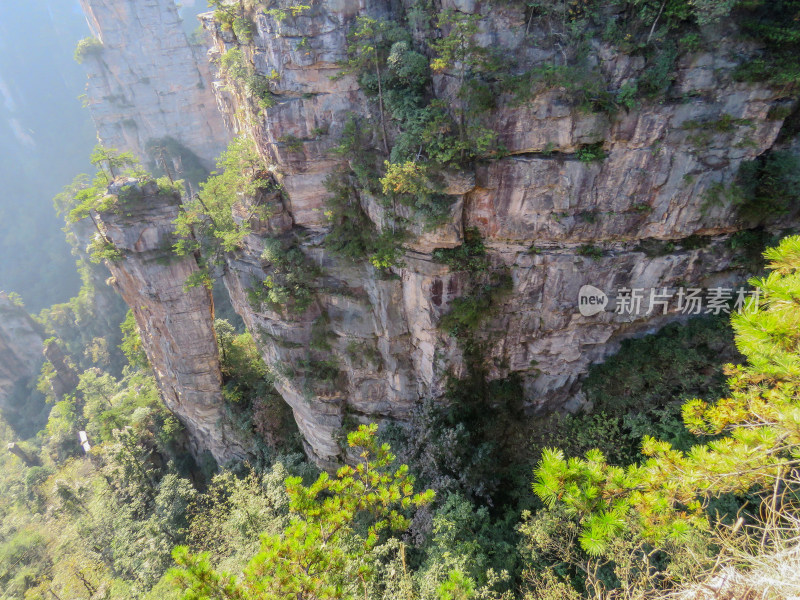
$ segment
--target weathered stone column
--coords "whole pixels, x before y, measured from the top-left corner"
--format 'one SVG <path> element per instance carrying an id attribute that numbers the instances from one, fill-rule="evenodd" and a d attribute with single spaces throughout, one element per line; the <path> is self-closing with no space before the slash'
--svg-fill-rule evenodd
<path id="1" fill-rule="evenodd" d="M 221 371 L 214 329 L 214 309 L 210 291 L 201 286 L 184 289 L 184 282 L 199 269 L 194 256 L 175 256 L 172 250 L 174 221 L 178 213 L 180 197 L 174 192 L 162 193 L 154 181 L 140 186 L 136 179 L 113 183 L 108 193 L 116 195 L 122 186 L 131 186 L 126 192 L 127 202 L 119 202 L 115 211 L 101 213 L 98 218 L 106 236 L 122 255 L 121 259 L 106 261 L 113 277 L 109 281 L 133 311 L 149 361 L 153 367 L 162 396 L 167 407 L 177 415 L 188 430 L 195 456 L 208 449 L 219 463 L 244 457 L 246 452 L 226 420 L 221 389 Z"/>
<path id="2" fill-rule="evenodd" d="M 170 137 L 195 154 L 206 168 L 213 168 L 215 159 L 226 146 L 230 138 L 212 91 L 206 48 L 193 42 L 185 32 L 174 0 L 80 0 L 93 34 L 103 44 L 87 54 L 83 60 L 88 72 L 86 100 L 101 142 L 108 147 L 131 151 L 145 162 L 149 159 L 146 150 L 150 142 Z M 192 165 L 178 163 L 173 166 L 184 176 L 191 176 Z"/>

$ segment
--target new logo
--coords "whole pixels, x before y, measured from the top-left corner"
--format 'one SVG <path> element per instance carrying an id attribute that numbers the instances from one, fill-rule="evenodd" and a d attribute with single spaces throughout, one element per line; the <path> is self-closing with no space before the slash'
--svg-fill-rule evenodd
<path id="1" fill-rule="evenodd" d="M 608 297 L 602 290 L 590 285 L 585 285 L 580 288 L 578 298 L 578 306 L 580 314 L 587 317 L 592 316 L 604 311 L 608 303 Z"/>

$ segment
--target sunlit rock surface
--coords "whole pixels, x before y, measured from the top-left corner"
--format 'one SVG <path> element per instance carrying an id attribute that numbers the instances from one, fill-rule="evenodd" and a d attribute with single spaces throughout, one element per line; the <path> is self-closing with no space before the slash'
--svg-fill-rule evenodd
<path id="1" fill-rule="evenodd" d="M 426 396 L 442 396 L 448 375 L 463 376 L 467 367 L 457 341 L 438 327 L 456 297 L 473 293 L 469 273 L 452 271 L 431 259 L 434 248 L 460 245 L 465 227 L 479 228 L 494 268 L 509 275 L 514 285 L 481 327 L 485 366 L 493 379 L 518 374 L 523 378 L 528 409 L 580 407 L 579 380 L 591 364 L 614 352 L 623 338 L 651 332 L 681 316 L 674 298 L 666 316 L 659 307 L 646 315 L 649 291 L 666 287 L 733 287 L 744 278 L 728 236 L 746 227 L 729 202 L 711 203 L 704 199 L 712 186 L 732 181 L 741 163 L 764 153 L 775 144 L 783 121 L 769 119 L 769 109 L 783 102 L 777 89 L 732 81 L 733 64 L 726 57 L 737 48 L 724 41 L 715 55 L 697 54 L 682 58 L 670 99 L 611 115 L 582 112 L 565 101 L 560 90 L 535 90 L 520 104 L 501 96 L 490 120 L 509 156 L 477 162 L 471 170 L 449 175 L 448 192 L 454 195 L 451 223 L 432 232 L 415 229 L 402 267 L 393 268 L 393 278 L 382 277 L 367 263 L 353 264 L 332 256 L 325 248 L 325 178 L 342 162 L 329 150 L 338 143 L 348 114 L 376 122 L 375 103 L 366 99 L 352 76 L 331 80 L 346 52 L 346 30 L 358 15 L 392 18 L 388 2 L 320 2 L 297 16 L 280 20 L 262 10 L 255 13 L 256 36 L 245 50 L 261 75 L 279 74 L 272 86 L 276 105 L 262 112 L 223 81 L 213 86 L 230 122 L 254 137 L 261 152 L 274 167 L 287 195 L 280 207 L 284 227 L 253 231 L 241 251 L 230 257 L 226 282 L 235 307 L 253 332 L 268 363 L 280 374 L 278 388 L 293 408 L 311 455 L 321 464 L 332 464 L 341 451 L 337 440 L 345 420 L 406 419 L 412 406 Z M 305 254 L 323 269 L 314 304 L 302 315 L 252 305 L 246 293 L 267 277 L 270 265 L 260 258 L 266 237 L 295 234 Z M 524 39 L 525 16 L 518 7 L 493 5 L 482 12 L 478 40 L 520 60 L 519 69 L 550 59 Z M 642 73 L 642 61 L 595 43 L 592 57 L 616 88 Z M 610 310 L 587 318 L 578 313 L 578 291 L 591 284 L 611 295 Z M 622 287 L 646 289 L 641 315 L 613 313 L 615 292 Z M 296 367 L 309 361 L 334 361 L 341 371 L 335 381 L 316 382 L 309 370 Z M 204 24 L 215 37 L 211 55 L 218 58 L 236 42 L 206 14 Z M 695 124 L 723 118 L 735 124 L 698 140 Z M 592 163 L 579 160 L 577 149 L 601 142 L 606 158 Z M 435 76 L 436 95 L 445 99 L 455 94 L 455 77 Z M 313 346 L 314 328 L 323 320 L 330 350 Z M 362 196 L 364 210 L 381 227 L 381 209 Z M 476 11 L 475 5 L 457 6 L 463 12 Z"/>
<path id="2" fill-rule="evenodd" d="M 107 147 L 131 151 L 146 163 L 154 157 L 146 151 L 151 143 L 171 137 L 196 155 L 206 168 L 212 168 L 215 159 L 228 143 L 229 137 L 210 86 L 211 82 L 204 40 L 192 40 L 184 32 L 174 0 L 80 0 L 92 32 L 102 43 L 102 49 L 86 56 L 84 63 L 88 71 L 88 81 L 85 101 L 97 127 L 99 140 Z M 186 167 L 179 159 L 174 166 L 179 171 Z"/>
<path id="3" fill-rule="evenodd" d="M 166 406 L 178 416 L 187 429 L 193 451 L 198 457 L 207 449 L 219 463 L 246 457 L 246 451 L 237 440 L 225 417 L 219 356 L 213 327 L 214 315 L 211 292 L 201 285 L 186 290 L 183 283 L 199 269 L 194 256 L 175 257 L 171 247 L 174 242 L 173 221 L 177 215 L 180 199 L 176 193 L 163 193 L 153 181 L 140 187 L 135 180 L 121 180 L 109 187 L 109 194 L 118 194 L 121 185 L 134 186 L 128 193 L 134 199 L 124 203 L 117 212 L 100 213 L 99 220 L 105 235 L 121 254 L 119 260 L 106 260 L 112 276 L 110 282 L 132 310 L 143 339 L 143 345 L 156 376 L 157 382 Z"/>

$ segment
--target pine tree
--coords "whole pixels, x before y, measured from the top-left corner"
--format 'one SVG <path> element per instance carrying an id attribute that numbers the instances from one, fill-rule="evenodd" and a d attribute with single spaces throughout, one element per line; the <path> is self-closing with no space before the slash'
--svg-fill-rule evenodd
<path id="1" fill-rule="evenodd" d="M 731 395 L 712 404 L 695 399 L 683 406 L 684 423 L 693 433 L 720 436 L 712 441 L 694 446 L 686 453 L 673 448 L 669 443 L 646 437 L 643 442 L 644 461 L 626 468 L 609 465 L 600 451 L 591 451 L 583 458 L 565 458 L 561 450 L 547 449 L 536 471 L 534 490 L 548 507 L 563 506 L 567 515 L 581 525 L 580 546 L 590 555 L 599 556 L 635 522 L 649 541 L 682 540 L 695 530 L 708 528 L 711 523 L 705 510 L 710 500 L 724 493 L 741 493 L 755 489 L 773 490 L 783 476 L 800 465 L 800 308 L 800 236 L 785 238 L 778 247 L 765 252 L 771 272 L 766 278 L 750 280 L 758 292 L 741 313 L 732 316 L 738 349 L 748 358 L 748 365 L 728 368 Z"/>
<path id="2" fill-rule="evenodd" d="M 395 459 L 388 445 L 379 445 L 376 440 L 377 424 L 362 427 L 348 435 L 349 448 L 360 448 L 358 465 L 341 467 L 334 478 L 323 472 L 311 486 L 304 486 L 300 477 L 290 477 L 285 482 L 294 519 L 279 535 L 263 535 L 261 550 L 249 563 L 241 581 L 226 573 L 219 573 L 211 565 L 207 554 L 191 555 L 185 547 L 178 547 L 173 555 L 180 566 L 172 572 L 176 581 L 185 588 L 183 599 L 236 600 L 296 599 L 312 600 L 362 598 L 375 574 L 371 553 L 385 532 L 406 530 L 411 523 L 405 511 L 430 503 L 434 495 L 432 490 L 414 494 L 414 480 L 405 464 L 395 469 L 391 466 Z"/>

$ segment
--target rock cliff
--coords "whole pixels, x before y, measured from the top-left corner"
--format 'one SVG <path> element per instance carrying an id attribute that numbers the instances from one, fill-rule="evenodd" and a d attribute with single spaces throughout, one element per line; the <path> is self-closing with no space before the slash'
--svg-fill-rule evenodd
<path id="1" fill-rule="evenodd" d="M 216 158 L 231 139 L 211 88 L 212 80 L 204 42 L 186 35 L 173 0 L 81 0 L 81 4 L 92 32 L 101 45 L 90 49 L 82 58 L 88 72 L 86 101 L 103 145 L 136 154 L 146 165 L 196 183 L 214 166 Z M 124 256 L 120 263 L 109 263 L 113 285 L 133 311 L 166 405 L 181 419 L 190 435 L 193 453 L 198 457 L 207 449 L 220 463 L 246 455 L 225 424 L 221 391 L 221 376 L 213 325 L 213 302 L 205 288 L 196 288 L 184 294 L 182 287 L 186 277 L 198 269 L 194 257 L 170 258 L 172 222 L 178 211 L 179 201 L 171 196 L 159 196 L 156 189 L 145 187 L 136 209 L 124 218 L 114 213 L 100 215 L 110 241 L 118 245 Z M 85 247 L 96 232 L 88 219 L 71 227 L 80 247 Z"/>
<path id="2" fill-rule="evenodd" d="M 40 329 L 24 309 L 13 302 L 4 292 L 0 292 L 0 398 L 5 400 L 11 392 L 16 382 L 36 375 L 43 361 L 42 354 L 42 339 Z"/>
<path id="3" fill-rule="evenodd" d="M 120 294 L 133 312 L 166 406 L 178 416 L 187 429 L 194 454 L 199 457 L 204 451 L 209 451 L 219 463 L 246 457 L 246 452 L 234 436 L 225 416 L 221 387 L 222 378 L 214 328 L 214 309 L 210 291 L 203 286 L 184 289 L 184 282 L 199 269 L 194 256 L 176 257 L 172 251 L 174 222 L 180 203 L 180 195 L 171 190 L 163 191 L 153 180 L 141 186 L 135 179 L 117 181 L 108 188 L 109 195 L 119 196 L 123 187 L 125 200 L 116 200 L 117 209 L 99 213 L 99 225 L 108 242 L 112 243 L 119 254 L 117 258 L 106 261 L 112 276 L 110 283 Z"/>
<path id="4" fill-rule="evenodd" d="M 145 162 L 163 161 L 162 154 L 167 155 L 173 164 L 169 167 L 190 178 L 198 160 L 207 169 L 213 168 L 215 159 L 227 144 L 229 137 L 210 87 L 209 67 L 202 41 L 190 40 L 183 30 L 174 0 L 80 0 L 94 36 L 103 44 L 85 53 L 83 61 L 88 71 L 86 101 L 96 126 L 101 143 L 108 147 L 131 151 Z"/>
<path id="5" fill-rule="evenodd" d="M 0 408 L 5 414 L 8 410 L 13 413 L 19 411 L 21 407 L 14 405 L 14 393 L 19 386 L 29 386 L 35 379 L 43 362 L 42 349 L 43 340 L 41 330 L 24 308 L 14 303 L 4 292 L 0 292 Z"/>
<path id="6" fill-rule="evenodd" d="M 353 75 L 332 79 L 347 56 L 347 34 L 359 16 L 404 19 L 404 11 L 387 3 L 346 1 L 321 2 L 302 12 L 256 9 L 248 14 L 254 26 L 252 41 L 243 42 L 207 14 L 203 21 L 214 37 L 213 55 L 219 62 L 232 48 L 241 51 L 258 76 L 270 81 L 270 107 L 259 106 L 242 85 L 223 72 L 214 88 L 231 121 L 254 139 L 261 154 L 273 166 L 285 193 L 276 203 L 270 223 L 255 223 L 241 250 L 230 255 L 225 280 L 234 305 L 259 342 L 264 358 L 279 376 L 278 388 L 292 407 L 311 454 L 321 464 L 333 464 L 341 453 L 336 439 L 345 420 L 404 419 L 421 397 L 442 395 L 447 376 L 462 376 L 469 367 L 458 339 L 440 327 L 442 318 L 454 309 L 458 298 L 470 298 L 494 284 L 499 290 L 484 307 L 477 336 L 483 347 L 481 362 L 492 378 L 522 375 L 528 408 L 580 407 L 579 380 L 589 366 L 613 352 L 623 338 L 653 331 L 668 321 L 684 318 L 674 297 L 665 314 L 660 306 L 646 315 L 648 293 L 663 289 L 732 287 L 745 276 L 730 236 L 757 224 L 742 217 L 733 202 L 713 202 L 734 179 L 741 164 L 772 149 L 784 124 L 778 108 L 788 105 L 781 89 L 733 80 L 734 55 L 746 55 L 751 48 L 723 37 L 714 52 L 682 53 L 666 98 L 611 111 L 584 111 L 566 98 L 565 85 L 529 84 L 522 102 L 500 93 L 488 119 L 504 149 L 504 156 L 486 157 L 451 177 L 445 192 L 451 199 L 450 221 L 432 231 L 412 226 L 414 236 L 405 242 L 403 260 L 383 273 L 364 260 L 352 262 L 326 248 L 327 177 L 349 162 L 332 150 L 340 143 L 350 114 L 362 117 L 370 153 L 381 154 L 374 97 L 367 98 Z M 475 41 L 517 61 L 518 74 L 535 65 L 559 64 L 559 50 L 538 48 L 535 40 L 547 34 L 531 28 L 523 6 L 459 3 L 448 7 L 479 16 Z M 285 310 L 257 298 L 276 266 L 267 250 L 273 237 L 300 250 L 317 269 L 313 303 L 303 312 Z M 644 75 L 645 61 L 593 39 L 589 61 L 615 94 Z M 473 227 L 481 234 L 491 277 L 444 264 L 434 257 L 434 249 L 459 247 Z M 611 296 L 609 310 L 587 317 L 578 312 L 578 293 L 583 285 L 593 285 Z M 617 289 L 644 289 L 644 308 L 637 314 L 613 313 Z M 458 102 L 455 69 L 433 76 L 434 95 L 449 102 Z M 361 207 L 379 229 L 390 226 L 384 207 L 366 192 L 358 196 Z M 389 137 L 395 139 L 399 132 L 391 123 Z"/>
<path id="7" fill-rule="evenodd" d="M 176 11 L 169 0 L 82 0 L 103 47 L 90 57 L 89 101 L 103 142 L 142 154 L 153 138 L 173 137 L 209 164 L 226 139 L 221 123 L 252 138 L 280 189 L 240 198 L 233 208 L 236 222 L 249 221 L 249 232 L 237 251 L 227 253 L 224 280 L 234 306 L 253 335 L 300 427 L 309 455 L 321 465 L 332 466 L 341 458 L 341 430 L 354 421 L 405 420 L 420 399 L 443 397 L 447 382 L 479 367 L 492 379 L 520 376 L 528 411 L 581 408 L 580 379 L 590 366 L 614 352 L 623 338 L 641 335 L 696 312 L 681 294 L 695 287 L 705 290 L 703 312 L 714 311 L 711 295 L 738 287 L 748 274 L 741 239 L 764 237 L 765 215 L 744 211 L 731 186 L 743 165 L 783 147 L 794 100 L 781 88 L 735 80 L 734 71 L 758 49 L 723 27 L 709 50 L 676 51 L 668 70 L 653 84 L 657 64 L 596 38 L 585 40 L 581 70 L 572 47 L 564 48 L 524 5 L 442 2 L 456 17 L 447 24 L 416 6 L 377 1 L 316 2 L 305 8 L 285 3 L 231 3 L 235 10 L 248 7 L 241 20 L 201 16 L 213 42 L 210 55 L 219 72 L 212 85 L 205 65 L 178 26 Z M 366 162 L 380 170 L 404 135 L 402 118 L 383 118 L 373 78 L 342 73 L 342 62 L 355 59 L 349 46 L 362 17 L 402 23 L 426 68 L 435 54 L 431 44 L 466 26 L 463 47 L 477 47 L 476 55 L 501 57 L 504 73 L 489 75 L 479 125 L 494 138 L 495 148 L 442 170 L 433 186 L 447 207 L 445 218 L 427 226 L 415 207 L 390 201 L 361 181 Z M 210 297 L 202 288 L 183 293 L 183 281 L 199 268 L 193 257 L 170 258 L 172 224 L 179 201 L 148 184 L 134 206 L 101 216 L 107 237 L 123 255 L 110 265 L 115 286 L 133 309 L 167 404 L 184 420 L 198 450 L 207 448 L 222 462 L 246 453 L 225 423 Z M 397 257 L 387 262 L 342 256 L 330 244 L 332 184 L 342 175 L 352 188 L 348 208 L 363 219 L 350 233 L 372 228 L 383 237 L 401 223 L 408 231 Z M 453 114 L 465 103 L 458 59 L 429 76 L 424 100 Z M 588 285 L 608 295 L 608 308 L 588 317 L 579 311 L 579 292 Z M 641 290 L 641 309 L 627 311 L 623 289 Z M 766 224 L 774 231 L 795 221 L 792 212 Z M 341 152 L 348 135 L 361 157 Z M 414 161 L 427 151 L 421 142 Z"/>

